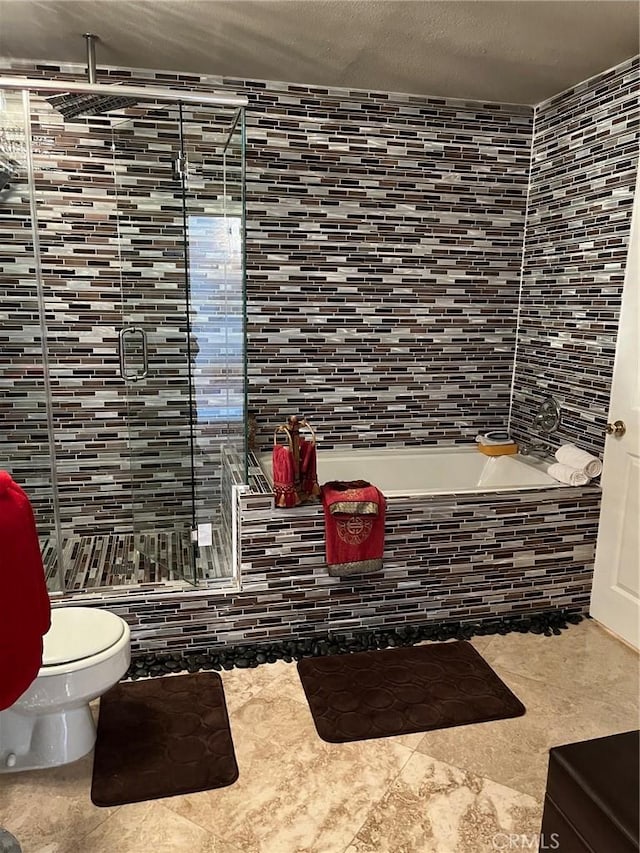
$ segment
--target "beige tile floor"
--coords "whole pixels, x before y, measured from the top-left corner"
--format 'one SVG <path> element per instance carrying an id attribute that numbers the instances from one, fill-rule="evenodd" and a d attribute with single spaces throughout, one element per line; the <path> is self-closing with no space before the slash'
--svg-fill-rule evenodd
<path id="1" fill-rule="evenodd" d="M 65 768 L 0 777 L 0 823 L 20 840 L 24 853 L 324 853 L 482 853 L 501 849 L 532 850 L 531 838 L 539 829 L 549 746 L 638 728 L 639 656 L 589 620 L 551 639 L 529 634 L 476 638 L 473 644 L 528 707 L 525 717 L 425 733 L 342 745 L 327 744 L 317 737 L 294 666 L 283 663 L 222 673 L 241 777 L 231 788 L 110 809 L 95 808 L 90 801 L 91 756 Z"/>

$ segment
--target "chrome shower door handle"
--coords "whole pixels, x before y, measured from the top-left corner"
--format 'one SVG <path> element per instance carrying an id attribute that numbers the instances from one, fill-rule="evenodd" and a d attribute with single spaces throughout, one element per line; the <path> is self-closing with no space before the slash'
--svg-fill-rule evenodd
<path id="1" fill-rule="evenodd" d="M 121 328 L 118 336 L 119 340 L 119 354 L 120 374 L 123 379 L 127 381 L 139 381 L 145 378 L 148 374 L 148 355 L 146 331 L 141 327 L 131 326 Z M 140 341 L 141 365 L 139 368 L 128 369 L 128 364 L 127 341 L 130 337 L 132 345 L 134 336 L 138 336 Z"/>
<path id="2" fill-rule="evenodd" d="M 125 363 L 124 342 L 124 337 L 126 332 L 126 328 L 122 328 L 118 334 L 118 350 L 119 364 L 120 374 L 121 378 L 126 379 Z"/>
<path id="3" fill-rule="evenodd" d="M 136 378 L 138 380 L 146 378 L 148 374 L 148 359 L 147 338 L 146 331 L 140 327 L 134 327 L 136 331 L 141 335 L 142 347 L 142 353 L 143 361 L 141 370 Z"/>

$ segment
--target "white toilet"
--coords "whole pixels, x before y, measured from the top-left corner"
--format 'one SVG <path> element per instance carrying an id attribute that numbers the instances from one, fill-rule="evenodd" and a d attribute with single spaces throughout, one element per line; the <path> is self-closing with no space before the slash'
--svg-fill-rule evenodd
<path id="1" fill-rule="evenodd" d="M 77 760 L 91 750 L 95 741 L 96 729 L 89 703 L 117 683 L 127 670 L 130 662 L 130 629 L 123 619 L 105 610 L 82 607 L 65 607 L 52 610 L 50 631 L 44 637 L 43 663 L 34 682 L 10 708 L 0 712 L 0 773 L 37 769 L 61 765 Z"/>

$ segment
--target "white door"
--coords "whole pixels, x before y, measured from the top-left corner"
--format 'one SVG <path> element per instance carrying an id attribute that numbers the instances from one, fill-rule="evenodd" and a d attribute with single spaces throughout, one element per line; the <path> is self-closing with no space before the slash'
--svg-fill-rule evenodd
<path id="1" fill-rule="evenodd" d="M 639 170 L 631 227 L 631 233 L 616 352 L 609 420 L 610 425 L 620 420 L 626 428 L 624 434 L 608 434 L 606 440 L 602 481 L 603 494 L 590 613 L 594 618 L 636 648 L 640 648 L 640 351 L 639 343 L 640 329 L 640 178 Z"/>

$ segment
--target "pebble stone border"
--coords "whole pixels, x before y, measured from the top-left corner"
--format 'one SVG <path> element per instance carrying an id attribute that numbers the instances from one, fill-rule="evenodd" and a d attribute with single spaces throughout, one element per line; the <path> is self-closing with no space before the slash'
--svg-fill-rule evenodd
<path id="1" fill-rule="evenodd" d="M 122 680 L 135 680 L 146 677 L 155 677 L 182 672 L 194 673 L 203 670 L 230 670 L 234 668 L 254 668 L 262 664 L 283 660 L 287 662 L 298 661 L 305 657 L 314 657 L 335 654 L 343 654 L 402 646 L 412 646 L 423 641 L 469 640 L 474 636 L 529 632 L 546 636 L 559 635 L 562 630 L 579 623 L 585 618 L 582 613 L 558 610 L 523 616 L 492 618 L 471 622 L 449 622 L 402 626 L 394 629 L 360 631 L 349 637 L 335 634 L 325 634 L 299 640 L 292 639 L 262 644 L 248 644 L 231 647 L 224 647 L 185 654 L 179 652 L 143 654 L 133 659 L 129 668 Z"/>

